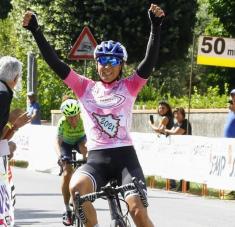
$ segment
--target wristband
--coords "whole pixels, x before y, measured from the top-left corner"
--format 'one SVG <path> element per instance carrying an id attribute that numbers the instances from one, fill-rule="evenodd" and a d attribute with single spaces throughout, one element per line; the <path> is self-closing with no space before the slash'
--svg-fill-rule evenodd
<path id="1" fill-rule="evenodd" d="M 10 122 L 7 122 L 6 126 L 11 130 L 12 128 L 13 130 L 14 125 Z"/>

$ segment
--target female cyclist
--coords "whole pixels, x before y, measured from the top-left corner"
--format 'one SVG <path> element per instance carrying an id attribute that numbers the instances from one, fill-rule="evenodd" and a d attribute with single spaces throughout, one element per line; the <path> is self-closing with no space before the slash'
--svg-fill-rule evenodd
<path id="1" fill-rule="evenodd" d="M 120 184 L 130 183 L 133 176 L 144 181 L 144 176 L 131 140 L 129 131 L 131 124 L 132 108 L 137 95 L 146 82 L 153 68 L 156 64 L 158 55 L 161 23 L 164 16 L 163 10 L 156 5 L 151 4 L 149 11 L 149 16 L 151 24 L 151 30 L 145 57 L 137 68 L 135 73 L 129 77 L 122 79 L 120 78 L 122 70 L 123 64 L 127 59 L 127 53 L 125 47 L 118 42 L 110 41 L 106 41 L 97 46 L 94 53 L 94 57 L 97 63 L 97 70 L 100 77 L 100 81 L 93 81 L 74 72 L 71 68 L 61 61 L 46 40 L 38 25 L 35 15 L 31 12 L 26 12 L 23 22 L 23 26 L 31 31 L 45 60 L 56 73 L 75 93 L 80 100 L 85 130 L 87 137 L 87 147 L 89 152 L 88 157 L 87 164 L 83 165 L 73 176 L 70 183 L 70 189 L 72 196 L 78 191 L 81 195 L 98 190 L 112 178 L 116 178 Z M 131 192 L 124 197 L 129 205 L 130 213 L 137 227 L 152 227 L 153 225 L 139 197 Z M 94 208 L 91 203 L 87 202 L 83 206 L 87 220 L 86 226 L 91 227 L 98 226 L 97 216 Z"/>

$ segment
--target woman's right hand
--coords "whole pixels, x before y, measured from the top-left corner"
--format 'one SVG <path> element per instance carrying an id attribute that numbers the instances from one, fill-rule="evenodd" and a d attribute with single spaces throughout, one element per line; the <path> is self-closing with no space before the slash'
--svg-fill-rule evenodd
<path id="1" fill-rule="evenodd" d="M 158 128 L 149 120 L 149 122 L 148 122 L 152 129 L 156 132 L 158 132 Z"/>
<path id="2" fill-rule="evenodd" d="M 39 27 L 35 13 L 31 11 L 27 11 L 24 15 L 23 17 L 22 26 L 27 29 L 33 32 L 33 31 L 37 31 L 37 30 Z"/>
<path id="3" fill-rule="evenodd" d="M 30 122 L 31 121 L 31 117 L 27 115 L 29 114 L 26 112 L 22 114 L 16 119 L 16 120 L 13 125 L 14 125 L 14 127 L 16 130 L 22 127 L 26 124 Z"/>

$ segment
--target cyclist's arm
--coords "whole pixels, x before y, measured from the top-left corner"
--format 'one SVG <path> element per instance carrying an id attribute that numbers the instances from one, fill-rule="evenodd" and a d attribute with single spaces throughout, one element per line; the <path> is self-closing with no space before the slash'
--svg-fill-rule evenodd
<path id="1" fill-rule="evenodd" d="M 161 23 L 162 24 L 163 17 L 155 17 L 155 15 L 151 12 L 149 10 L 149 16 L 151 23 L 151 30 L 147 46 L 145 56 L 141 63 L 138 65 L 137 70 L 137 74 L 141 77 L 145 79 L 147 79 L 150 75 L 157 62 L 158 57 L 159 53 L 160 39 Z"/>
<path id="2" fill-rule="evenodd" d="M 23 25 L 26 28 L 31 31 L 42 54 L 44 59 L 51 68 L 60 78 L 64 80 L 69 74 L 71 70 L 69 66 L 60 60 L 54 50 L 48 42 L 40 29 L 35 15 L 31 12 L 27 12 L 25 15 Z"/>
<path id="3" fill-rule="evenodd" d="M 57 136 L 55 143 L 55 150 L 58 157 L 59 159 L 61 155 L 61 149 L 60 149 L 62 142 L 62 137 L 58 135 Z"/>
<path id="4" fill-rule="evenodd" d="M 87 87 L 90 80 L 80 75 L 79 75 L 72 70 L 71 70 L 69 66 L 60 60 L 57 55 L 53 49 L 47 41 L 39 27 L 36 17 L 32 12 L 26 12 L 26 13 L 23 20 L 23 27 L 31 31 L 43 56 L 46 61 L 48 64 L 52 69 L 64 82 L 64 83 L 72 89 L 78 97 L 81 97 L 85 92 Z"/>

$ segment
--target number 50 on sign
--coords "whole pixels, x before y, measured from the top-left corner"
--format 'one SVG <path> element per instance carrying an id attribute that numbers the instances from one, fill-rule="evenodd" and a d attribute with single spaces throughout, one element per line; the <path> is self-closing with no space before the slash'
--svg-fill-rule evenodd
<path id="1" fill-rule="evenodd" d="M 220 66 L 231 67 L 235 67 L 235 39 L 232 39 L 220 37 L 216 37 L 200 36 L 199 39 L 198 51 L 197 62 L 199 64 L 207 65 Z"/>

